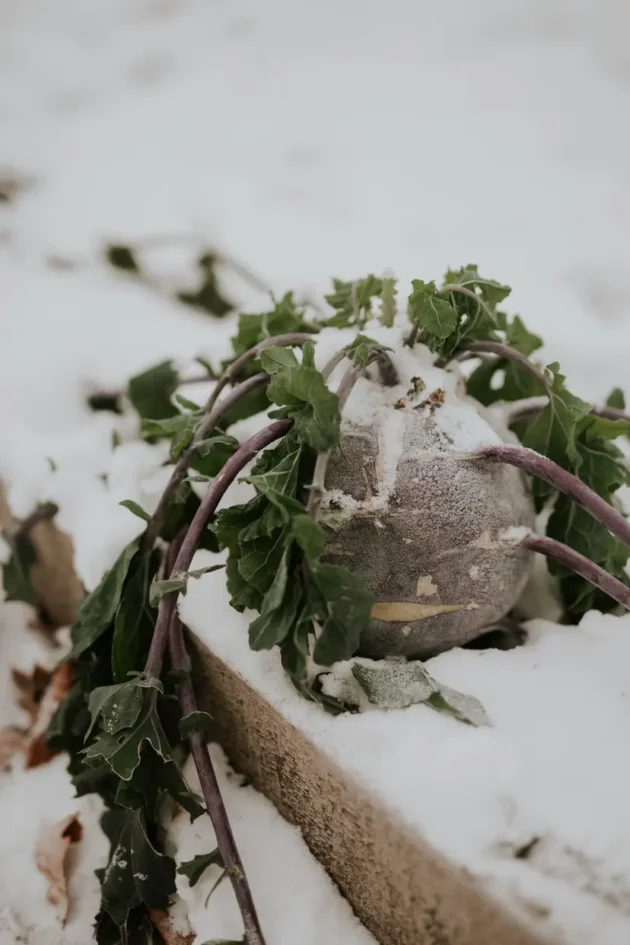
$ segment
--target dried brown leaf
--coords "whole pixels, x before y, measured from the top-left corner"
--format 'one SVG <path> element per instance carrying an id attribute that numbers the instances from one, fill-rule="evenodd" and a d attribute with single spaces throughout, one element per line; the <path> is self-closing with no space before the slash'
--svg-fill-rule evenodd
<path id="1" fill-rule="evenodd" d="M 171 918 L 167 912 L 159 909 L 149 909 L 149 916 L 152 923 L 160 935 L 166 945 L 192 945 L 195 938 L 195 934 L 192 929 L 180 930 L 176 929 Z"/>
<path id="2" fill-rule="evenodd" d="M 26 731 L 15 726 L 6 726 L 0 730 L 0 770 L 7 770 L 10 766 L 13 757 L 24 748 L 26 741 L 27 735 Z"/>
<path id="3" fill-rule="evenodd" d="M 71 663 L 65 663 L 54 671 L 49 684 L 41 700 L 37 717 L 29 733 L 28 743 L 26 749 L 26 768 L 38 767 L 52 758 L 55 753 L 50 751 L 46 742 L 46 734 L 54 714 L 59 705 L 69 692 L 72 687 L 73 668 Z"/>
<path id="4" fill-rule="evenodd" d="M 13 681 L 18 690 L 18 705 L 28 713 L 30 725 L 34 724 L 37 718 L 41 701 L 53 675 L 53 670 L 46 669 L 36 664 L 30 673 L 17 669 L 12 669 L 11 672 Z"/>
<path id="5" fill-rule="evenodd" d="M 69 904 L 67 888 L 66 865 L 66 855 L 71 844 L 81 841 L 82 835 L 82 827 L 77 816 L 73 814 L 46 828 L 41 834 L 36 849 L 36 862 L 37 868 L 44 876 L 48 883 L 47 899 L 56 909 L 60 923 L 65 924 Z"/>

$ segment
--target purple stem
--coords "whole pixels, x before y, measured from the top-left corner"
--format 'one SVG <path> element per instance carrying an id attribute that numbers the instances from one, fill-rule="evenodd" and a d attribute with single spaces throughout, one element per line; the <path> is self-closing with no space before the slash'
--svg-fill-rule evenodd
<path id="1" fill-rule="evenodd" d="M 576 502 L 603 525 L 622 542 L 630 547 L 630 522 L 620 513 L 577 477 L 548 458 L 522 446 L 502 445 L 485 448 L 475 453 L 471 458 L 512 465 L 544 480 Z"/>
<path id="2" fill-rule="evenodd" d="M 578 574 L 630 611 L 630 587 L 578 552 L 564 544 L 551 538 L 532 535 L 524 539 L 520 544 L 535 552 L 545 555 Z"/>
<path id="3" fill-rule="evenodd" d="M 256 455 L 262 449 L 286 434 L 293 424 L 292 420 L 280 420 L 274 422 L 251 437 L 230 457 L 210 485 L 189 527 L 176 558 L 171 573 L 182 574 L 189 570 L 191 562 L 210 519 L 228 488 L 242 470 Z M 176 608 L 177 592 L 171 592 L 161 598 L 154 632 L 145 670 L 148 675 L 157 677 L 160 673 L 167 641 L 170 623 Z"/>
<path id="4" fill-rule="evenodd" d="M 482 353 L 488 353 L 497 355 L 500 359 L 509 360 L 522 366 L 533 377 L 534 377 L 545 391 L 549 392 L 550 389 L 548 380 L 541 370 L 523 354 L 508 344 L 489 340 L 485 341 L 476 341 L 465 344 L 462 349 L 473 354 Z"/>
<path id="5" fill-rule="evenodd" d="M 246 945 L 264 945 L 264 938 L 242 860 L 239 853 L 212 763 L 206 740 L 201 732 L 194 732 L 189 737 L 193 759 L 198 773 L 201 789 L 216 836 L 217 845 L 233 887 L 235 895 L 243 919 Z M 181 621 L 175 612 L 170 623 L 168 642 L 172 668 L 190 673 L 190 660 L 186 649 Z M 183 716 L 196 712 L 198 708 L 191 679 L 188 674 L 177 687 Z"/>
<path id="6" fill-rule="evenodd" d="M 184 479 L 195 454 L 198 444 L 207 437 L 222 418 L 233 406 L 249 394 L 253 390 L 266 384 L 269 379 L 267 374 L 259 373 L 241 383 L 216 405 L 216 403 L 209 409 L 196 434 L 193 442 L 180 456 L 174 468 L 168 483 L 148 524 L 143 539 L 143 546 L 147 551 L 152 547 L 162 527 L 169 506 L 179 486 Z"/>

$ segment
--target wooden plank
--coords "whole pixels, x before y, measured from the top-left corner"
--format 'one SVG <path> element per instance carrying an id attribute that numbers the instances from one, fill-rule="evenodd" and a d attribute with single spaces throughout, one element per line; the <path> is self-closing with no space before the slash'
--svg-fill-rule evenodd
<path id="1" fill-rule="evenodd" d="M 469 873 L 450 863 L 413 830 L 350 777 L 249 684 L 193 637 L 195 685 L 200 703 L 215 719 L 217 736 L 235 767 L 250 777 L 255 787 L 271 800 L 286 819 L 299 827 L 311 851 L 326 869 L 363 922 L 382 945 L 543 945 L 543 940 L 495 901 Z M 270 850 L 270 870 L 274 854 Z"/>

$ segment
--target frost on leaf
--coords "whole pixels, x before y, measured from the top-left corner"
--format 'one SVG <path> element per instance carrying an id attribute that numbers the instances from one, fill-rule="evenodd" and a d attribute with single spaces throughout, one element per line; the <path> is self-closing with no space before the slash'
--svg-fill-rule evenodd
<path id="1" fill-rule="evenodd" d="M 371 707 L 382 709 L 401 709 L 416 704 L 425 704 L 437 711 L 451 715 L 458 720 L 476 726 L 489 725 L 490 721 L 481 703 L 475 697 L 458 692 L 434 679 L 420 660 L 389 659 L 377 661 L 361 658 L 336 664 L 332 668 L 332 672 L 321 677 L 324 692 L 352 708 L 365 710 Z"/>

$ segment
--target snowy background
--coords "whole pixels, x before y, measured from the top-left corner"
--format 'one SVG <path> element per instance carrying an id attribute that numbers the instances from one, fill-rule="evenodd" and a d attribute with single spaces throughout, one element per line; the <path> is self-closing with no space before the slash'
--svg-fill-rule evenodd
<path id="1" fill-rule="evenodd" d="M 399 278 L 438 278 L 448 266 L 476 262 L 484 273 L 514 286 L 512 308 L 546 338 L 549 360 L 560 359 L 576 392 L 599 401 L 615 383 L 629 387 L 630 303 L 627 285 L 630 257 L 630 122 L 630 13 L 624 0 L 415 0 L 268 0 L 20 0 L 0 0 L 0 178 L 24 181 L 13 200 L 0 206 L 0 473 L 12 486 L 16 514 L 30 512 L 35 493 L 19 490 L 21 473 L 63 444 L 64 457 L 82 457 L 92 474 L 109 448 L 109 429 L 89 417 L 83 403 L 86 389 L 116 384 L 161 357 L 219 356 L 225 342 L 225 329 L 110 271 L 98 259 L 105 240 L 132 241 L 156 235 L 190 234 L 246 263 L 277 291 L 295 288 L 314 294 L 324 290 L 331 275 L 350 278 L 391 267 Z M 17 941 L 27 916 L 41 927 L 27 941 L 53 943 L 56 925 L 29 855 L 39 825 L 80 808 L 87 820 L 89 802 L 74 803 L 60 760 L 30 776 L 34 815 L 19 822 L 25 785 L 6 776 L 1 785 L 5 854 L 16 864 L 4 888 L 0 935 L 2 945 Z M 290 828 L 252 791 L 251 806 L 226 775 L 225 784 L 245 823 L 254 817 L 262 833 L 304 866 L 292 894 L 301 915 L 329 915 L 330 929 L 322 938 L 362 945 L 370 941 Z M 104 851 L 97 841 L 82 865 L 81 912 L 72 916 L 64 941 L 84 944 L 97 899 L 91 872 Z M 18 654 L 14 632 L 24 615 L 15 605 L 3 617 L 2 665 L 35 659 L 32 641 Z M 162 280 L 192 278 L 185 252 L 156 255 L 155 272 Z M 110 550 L 105 545 L 78 555 L 83 578 L 94 580 Z M 93 497 L 63 512 L 75 517 L 77 541 L 89 528 Z M 629 925 L 616 915 L 596 945 L 622 945 Z M 229 287 L 242 303 L 260 306 L 261 296 L 231 275 Z M 588 942 L 603 928 L 600 912 L 581 923 Z M 264 861 L 251 852 L 254 884 L 265 880 Z M 292 930 L 273 927 L 272 941 L 283 945 Z M 11 699 L 3 697 L 3 721 L 13 721 Z M 81 481 L 66 479 L 66 489 L 78 492 Z M 72 262 L 72 268 L 54 267 L 54 258 Z M 269 898 L 269 922 L 279 915 Z M 220 892 L 230 910 L 228 884 Z"/>

